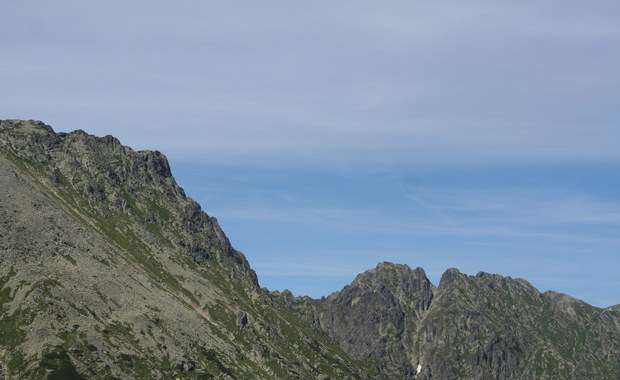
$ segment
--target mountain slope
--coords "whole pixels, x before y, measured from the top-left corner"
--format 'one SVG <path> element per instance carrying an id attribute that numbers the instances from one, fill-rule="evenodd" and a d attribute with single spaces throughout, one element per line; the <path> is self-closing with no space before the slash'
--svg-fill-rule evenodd
<path id="1" fill-rule="evenodd" d="M 377 267 L 358 276 L 352 284 L 326 298 L 315 300 L 306 297 L 296 298 L 286 293 L 273 295 L 300 317 L 329 331 L 332 336 L 352 357 L 374 363 L 377 368 L 395 378 L 442 379 L 615 379 L 620 372 L 620 313 L 612 308 L 599 309 L 565 295 L 549 292 L 542 294 L 524 280 L 483 273 L 469 277 L 454 269 L 446 270 L 437 289 L 431 285 L 421 268 L 413 270 L 403 265 L 381 263 Z"/>
<path id="2" fill-rule="evenodd" d="M 41 122 L 1 121 L 0 126 L 0 182 L 3 192 L 0 203 L 0 371 L 8 378 L 174 378 L 317 378 L 324 376 L 339 378 L 365 377 L 362 368 L 315 328 L 298 320 L 265 295 L 243 255 L 233 249 L 214 218 L 209 217 L 176 185 L 164 156 L 157 152 L 136 152 L 122 145 L 112 137 L 97 138 L 81 131 L 57 134 Z"/>
<path id="3" fill-rule="evenodd" d="M 436 288 L 421 269 L 386 262 L 362 274 L 342 290 L 319 300 L 260 289 L 256 275 L 243 255 L 233 248 L 215 219 L 209 216 L 177 186 L 165 157 L 157 151 L 134 151 L 110 136 L 99 138 L 81 131 L 58 133 L 39 121 L 0 120 L 0 362 L 0 379 L 80 379 L 84 378 L 161 379 L 178 378 L 267 379 L 617 379 L 620 372 L 620 306 L 599 309 L 565 295 L 553 292 L 541 293 L 524 280 L 483 273 L 470 277 L 453 268 L 447 271 Z"/>

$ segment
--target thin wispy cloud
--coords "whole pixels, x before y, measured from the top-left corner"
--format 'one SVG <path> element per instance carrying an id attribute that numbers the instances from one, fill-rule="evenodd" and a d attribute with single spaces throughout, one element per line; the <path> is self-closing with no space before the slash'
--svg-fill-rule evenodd
<path id="1" fill-rule="evenodd" d="M 64 130 L 81 128 L 102 134 L 113 133 L 132 146 L 162 150 L 172 157 L 186 161 L 242 165 L 312 165 L 392 163 L 478 164 L 534 162 L 538 160 L 620 162 L 620 153 L 613 142 L 620 139 L 620 131 L 616 126 L 619 53 L 611 48 L 620 42 L 620 30 L 616 22 L 620 6 L 608 1 L 586 7 L 577 2 L 545 4 L 524 3 L 499 5 L 485 1 L 438 4 L 415 2 L 340 2 L 336 4 L 272 2 L 272 6 L 243 2 L 236 4 L 190 1 L 174 5 L 164 2 L 108 2 L 86 6 L 74 0 L 51 4 L 37 1 L 3 5 L 9 17 L 0 41 L 7 54 L 0 65 L 1 100 L 9 117 L 39 117 Z"/>

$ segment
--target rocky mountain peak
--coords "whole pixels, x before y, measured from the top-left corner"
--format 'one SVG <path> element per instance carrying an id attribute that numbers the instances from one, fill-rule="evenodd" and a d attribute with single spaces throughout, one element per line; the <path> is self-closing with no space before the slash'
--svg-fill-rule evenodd
<path id="1" fill-rule="evenodd" d="M 443 288 L 452 284 L 460 279 L 463 279 L 465 275 L 462 274 L 458 269 L 454 268 L 448 268 L 443 274 L 440 280 L 439 287 L 439 288 Z"/>
<path id="2" fill-rule="evenodd" d="M 112 220 L 130 220 L 136 229 L 135 234 L 152 243 L 161 243 L 178 247 L 198 262 L 214 256 L 223 264 L 238 270 L 256 287 L 258 286 L 256 275 L 242 255 L 233 249 L 216 220 L 202 211 L 200 205 L 188 198 L 173 178 L 167 158 L 158 151 L 136 151 L 122 144 L 113 136 L 97 137 L 80 130 L 67 133 L 55 133 L 52 127 L 38 121 L 25 121 L 11 120 L 0 122 L 0 133 L 5 149 L 18 163 L 30 165 L 38 173 L 42 174 L 63 192 L 63 198 L 78 202 L 84 198 L 93 214 Z"/>
<path id="3" fill-rule="evenodd" d="M 167 181 L 174 182 L 168 161 L 159 151 L 136 151 L 121 144 L 119 140 L 112 136 L 98 137 L 79 130 L 68 133 L 55 133 L 52 127 L 37 121 L 3 121 L 0 125 L 7 144 L 24 158 L 29 158 L 37 161 L 45 165 L 50 164 L 63 171 L 64 175 L 73 179 L 77 173 L 82 173 L 97 176 L 106 175 L 116 186 L 121 182 L 152 182 L 161 184 Z"/>
<path id="4" fill-rule="evenodd" d="M 389 285 L 391 290 L 404 297 L 408 297 L 422 288 L 426 288 L 430 286 L 430 282 L 422 268 L 411 269 L 408 265 L 402 264 L 396 264 L 389 262 L 381 262 L 373 269 L 364 272 L 357 276 L 349 286 L 352 287 L 358 287 L 362 289 L 370 289 L 374 291 L 381 291 L 381 289 Z"/>
<path id="5" fill-rule="evenodd" d="M 297 298 L 283 297 L 287 305 L 300 317 L 327 330 L 335 341 L 351 356 L 358 359 L 373 360 L 388 358 L 386 363 L 378 365 L 387 373 L 410 375 L 415 374 L 416 366 L 412 360 L 416 330 L 420 319 L 430 307 L 436 290 L 426 276 L 422 268 L 411 269 L 408 265 L 381 262 L 375 268 L 364 272 L 357 276 L 351 284 L 325 298 L 314 300 L 307 297 Z"/>

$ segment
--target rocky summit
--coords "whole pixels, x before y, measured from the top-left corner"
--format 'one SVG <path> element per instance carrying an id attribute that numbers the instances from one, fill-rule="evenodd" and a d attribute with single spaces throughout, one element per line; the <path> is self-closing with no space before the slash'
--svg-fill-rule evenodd
<path id="1" fill-rule="evenodd" d="M 96 137 L 81 131 L 57 134 L 50 126 L 38 121 L 0 120 L 0 366 L 0 379 L 504 379 L 620 379 L 620 307 L 600 309 L 557 292 L 541 293 L 524 280 L 483 273 L 469 277 L 452 268 L 446 272 L 436 288 L 421 269 L 386 262 L 358 276 L 350 285 L 326 298 L 314 299 L 261 289 L 256 275 L 242 253 L 234 249 L 214 218 L 208 215 L 176 184 L 165 156 L 156 151 L 134 151 L 111 136 Z"/>
<path id="2" fill-rule="evenodd" d="M 405 265 L 382 263 L 374 269 L 361 274 L 342 290 L 322 299 L 297 298 L 288 293 L 274 293 L 299 317 L 328 331 L 333 340 L 354 358 L 374 364 L 376 370 L 390 378 L 445 379 L 618 379 L 620 372 L 620 315 L 615 308 L 599 309 L 565 295 L 553 292 L 539 293 L 528 281 L 479 272 L 476 276 L 465 275 L 453 268 L 445 272 L 437 289 L 430 283 L 421 268 L 412 269 Z"/>

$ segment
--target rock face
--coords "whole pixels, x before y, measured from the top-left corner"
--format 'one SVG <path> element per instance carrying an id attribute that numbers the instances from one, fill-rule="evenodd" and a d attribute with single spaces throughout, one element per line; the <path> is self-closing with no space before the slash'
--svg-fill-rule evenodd
<path id="1" fill-rule="evenodd" d="M 411 377 L 416 373 L 417 363 L 414 356 L 414 350 L 419 322 L 427 312 L 433 300 L 435 288 L 430 282 L 421 268 L 413 270 L 405 265 L 386 263 L 380 263 L 377 268 L 363 273 L 341 291 L 319 300 L 314 300 L 307 297 L 294 299 L 289 293 L 282 296 L 284 303 L 301 318 L 329 331 L 336 342 L 353 357 L 360 359 L 375 359 L 378 370 L 391 375 Z"/>
<path id="2" fill-rule="evenodd" d="M 442 378 L 448 376 L 484 378 L 563 379 L 589 378 L 612 379 L 620 372 L 620 332 L 613 322 L 613 317 L 603 311 L 564 295 L 546 293 L 542 294 L 524 280 L 481 273 L 475 276 L 466 276 L 454 270 L 443 275 L 435 300 L 420 332 L 420 360 L 427 364 L 429 370 L 422 378 Z"/>
<path id="3" fill-rule="evenodd" d="M 110 136 L 99 138 L 82 132 L 58 133 L 39 121 L 0 120 L 0 353 L 0 379 L 80 379 L 84 378 L 161 379 L 182 378 L 265 379 L 618 379 L 620 368 L 620 307 L 599 309 L 565 295 L 552 292 L 540 293 L 524 280 L 483 273 L 469 277 L 452 268 L 444 274 L 438 287 L 431 285 L 423 270 L 385 262 L 362 274 L 342 290 L 319 300 L 260 289 L 256 275 L 242 254 L 233 248 L 215 219 L 203 212 L 198 204 L 187 198 L 172 176 L 166 158 L 158 152 L 132 150 Z"/>
<path id="4" fill-rule="evenodd" d="M 172 177 L 166 158 L 158 152 L 136 152 L 109 136 L 98 138 L 80 131 L 57 134 L 46 124 L 29 121 L 1 121 L 0 126 L 0 352 L 0 375 L 9 379 L 68 378 L 258 378 L 358 378 L 366 376 L 364 370 L 314 327 L 299 320 L 275 303 L 258 285 L 256 276 L 241 253 L 233 249 L 215 219 L 209 216 L 179 188 Z"/>
<path id="5" fill-rule="evenodd" d="M 360 275 L 341 291 L 322 299 L 296 298 L 287 293 L 273 295 L 300 317 L 325 329 L 352 357 L 374 363 L 378 371 L 394 378 L 445 379 L 617 379 L 620 372 L 620 314 L 615 308 L 599 309 L 565 295 L 552 292 L 540 293 L 525 280 L 483 273 L 469 277 L 452 268 L 445 272 L 437 289 L 432 286 L 420 268 L 414 270 L 402 265 L 383 263 L 376 268 Z"/>

